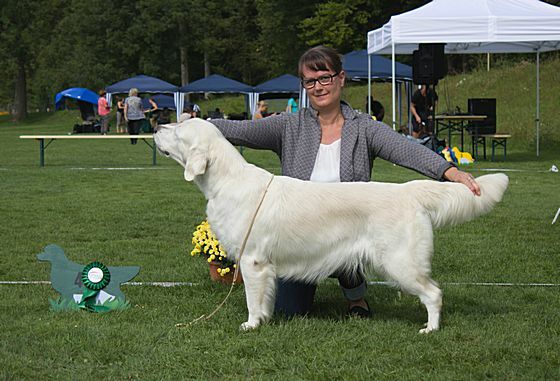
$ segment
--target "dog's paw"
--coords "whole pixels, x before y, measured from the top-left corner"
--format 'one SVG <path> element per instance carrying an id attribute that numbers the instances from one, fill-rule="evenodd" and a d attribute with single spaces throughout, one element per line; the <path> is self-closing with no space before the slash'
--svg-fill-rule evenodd
<path id="1" fill-rule="evenodd" d="M 431 332 L 437 331 L 439 329 L 436 327 L 431 327 L 426 325 L 426 328 L 421 329 L 419 330 L 419 334 L 427 334 Z"/>
<path id="2" fill-rule="evenodd" d="M 241 324 L 239 329 L 241 330 L 239 331 L 244 331 L 244 332 L 252 330 L 257 328 L 259 324 L 251 323 L 247 321 Z"/>

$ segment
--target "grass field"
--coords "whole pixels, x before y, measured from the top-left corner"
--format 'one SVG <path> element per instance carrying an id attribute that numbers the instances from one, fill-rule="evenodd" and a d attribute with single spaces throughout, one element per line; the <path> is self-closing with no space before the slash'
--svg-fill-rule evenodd
<path id="1" fill-rule="evenodd" d="M 289 320 L 279 318 L 253 332 L 240 333 L 237 328 L 246 318 L 243 287 L 237 287 L 223 309 L 211 320 L 178 330 L 174 323 L 187 322 L 214 309 L 227 294 L 228 287 L 210 282 L 205 262 L 190 257 L 190 235 L 197 224 L 204 218 L 205 200 L 194 185 L 184 182 L 181 169 L 172 161 L 159 156 L 157 167 L 151 167 L 151 150 L 141 142 L 134 146 L 124 141 L 56 141 L 46 149 L 46 168 L 38 168 L 38 142 L 18 139 L 20 134 L 69 133 L 74 119 L 65 112 L 48 115 L 36 115 L 27 123 L 14 126 L 4 117 L 0 121 L 0 282 L 49 280 L 49 266 L 35 257 L 50 242 L 62 246 L 71 260 L 84 264 L 97 259 L 111 266 L 140 265 L 141 271 L 134 281 L 145 282 L 167 281 L 195 283 L 182 287 L 122 286 L 133 308 L 107 314 L 76 312 L 55 313 L 49 310 L 49 299 L 58 296 L 50 285 L 0 284 L 0 379 L 56 380 L 93 378 L 157 380 L 174 379 L 383 380 L 480 380 L 539 380 L 560 379 L 560 290 L 559 223 L 550 224 L 560 204 L 560 174 L 548 171 L 552 164 L 560 165 L 559 147 L 547 148 L 537 160 L 533 151 L 519 145 L 508 152 L 508 162 L 478 162 L 466 169 L 479 176 L 494 168 L 509 172 L 510 187 L 502 203 L 492 213 L 473 222 L 436 232 L 433 274 L 444 290 L 443 330 L 429 335 L 417 334 L 427 315 L 417 299 L 382 284 L 370 285 L 367 296 L 375 313 L 371 320 L 346 319 L 343 298 L 336 282 L 330 279 L 320 284 L 313 312 L 308 317 Z M 374 181 L 398 182 L 419 178 L 418 174 L 378 160 L 374 167 Z M 278 174 L 279 162 L 271 153 L 245 150 L 246 159 Z M 515 283 L 511 286 L 478 285 L 474 282 Z M 526 285 L 530 283 L 555 284 L 551 286 Z"/>

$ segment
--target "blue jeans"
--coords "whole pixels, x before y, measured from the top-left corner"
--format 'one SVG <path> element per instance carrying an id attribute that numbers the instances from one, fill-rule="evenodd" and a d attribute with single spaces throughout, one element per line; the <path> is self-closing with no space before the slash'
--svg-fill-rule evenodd
<path id="1" fill-rule="evenodd" d="M 275 305 L 275 313 L 289 317 L 296 315 L 304 315 L 310 312 L 313 304 L 313 301 L 317 285 L 296 281 L 277 278 L 277 289 Z M 361 271 L 354 274 L 342 273 L 333 274 L 333 277 L 337 277 L 341 288 L 346 299 L 352 301 L 361 299 L 365 296 L 367 285 Z"/>

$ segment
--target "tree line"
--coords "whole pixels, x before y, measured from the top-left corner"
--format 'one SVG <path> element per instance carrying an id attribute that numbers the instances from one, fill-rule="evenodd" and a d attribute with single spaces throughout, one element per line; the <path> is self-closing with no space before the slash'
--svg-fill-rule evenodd
<path id="1" fill-rule="evenodd" d="M 331 46 L 343 53 L 365 48 L 368 31 L 379 27 L 388 21 L 391 16 L 424 5 L 428 0 L 322 0 L 165 0 L 138 0 L 134 2 L 103 0 L 0 0 L 0 110 L 11 111 L 15 120 L 24 120 L 28 109 L 44 110 L 53 107 L 55 93 L 70 87 L 85 87 L 96 90 L 123 79 L 140 74 L 150 75 L 178 85 L 184 85 L 197 79 L 216 73 L 253 85 L 286 73 L 296 74 L 297 61 L 302 52 L 311 46 L 322 44 Z"/>

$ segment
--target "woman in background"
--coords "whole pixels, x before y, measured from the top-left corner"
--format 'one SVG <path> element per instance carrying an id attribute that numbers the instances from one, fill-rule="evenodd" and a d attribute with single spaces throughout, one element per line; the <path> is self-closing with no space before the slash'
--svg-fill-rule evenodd
<path id="1" fill-rule="evenodd" d="M 128 133 L 131 135 L 138 135 L 144 121 L 145 117 L 141 99 L 138 95 L 138 89 L 132 87 L 129 91 L 129 96 L 125 99 L 124 112 L 125 118 L 127 122 L 128 126 Z M 137 138 L 131 138 L 131 144 L 137 144 Z"/>

